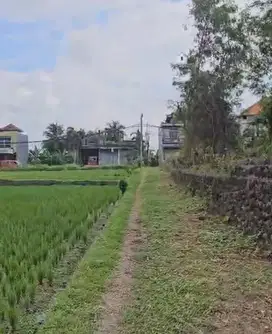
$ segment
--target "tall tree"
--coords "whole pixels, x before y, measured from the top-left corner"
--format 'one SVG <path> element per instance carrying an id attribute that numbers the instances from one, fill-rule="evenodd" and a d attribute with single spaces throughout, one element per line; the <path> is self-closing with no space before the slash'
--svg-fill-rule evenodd
<path id="1" fill-rule="evenodd" d="M 141 133 L 139 129 L 135 132 L 131 133 L 130 138 L 131 136 L 131 140 L 135 141 L 137 147 L 138 153 L 140 152 L 141 138 Z"/>
<path id="2" fill-rule="evenodd" d="M 123 125 L 118 121 L 113 121 L 109 123 L 107 123 L 107 125 L 105 128 L 105 138 L 107 141 L 118 142 L 123 140 L 125 135 L 125 126 Z"/>
<path id="3" fill-rule="evenodd" d="M 237 103 L 237 98 L 241 94 L 244 75 L 244 65 L 247 54 L 248 45 L 245 38 L 244 18 L 238 15 L 238 8 L 232 1 L 218 0 L 193 0 L 190 12 L 194 19 L 194 26 L 196 30 L 196 34 L 194 46 L 187 54 L 182 57 L 181 62 L 172 66 L 177 75 L 173 83 L 179 91 L 181 99 L 178 103 L 176 111 L 186 129 L 185 136 L 187 147 L 189 152 L 199 146 L 204 147 L 211 147 L 215 153 L 221 153 L 231 143 L 232 131 L 237 130 L 232 113 L 232 105 Z"/>
<path id="4" fill-rule="evenodd" d="M 252 46 L 250 50 L 248 61 L 248 74 L 247 78 L 250 83 L 250 87 L 256 94 L 262 94 L 271 93 L 272 87 L 272 0 L 252 0 L 242 14 L 245 18 L 247 31 L 247 38 Z"/>
<path id="5" fill-rule="evenodd" d="M 64 136 L 65 131 L 63 125 L 61 125 L 57 123 L 50 123 L 47 127 L 45 131 L 44 130 L 45 141 L 43 141 L 43 148 L 47 149 L 50 153 L 53 153 L 58 151 L 62 153 L 65 149 L 65 145 Z"/>

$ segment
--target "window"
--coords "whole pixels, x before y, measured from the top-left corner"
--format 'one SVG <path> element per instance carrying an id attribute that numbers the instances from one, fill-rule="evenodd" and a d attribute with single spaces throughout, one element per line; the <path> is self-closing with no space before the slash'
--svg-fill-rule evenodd
<path id="1" fill-rule="evenodd" d="M 10 148 L 11 146 L 11 137 L 0 137 L 0 148 Z"/>
<path id="2" fill-rule="evenodd" d="M 174 143 L 179 142 L 180 138 L 180 131 L 178 129 L 174 128 L 169 128 L 171 129 L 164 129 L 163 136 L 163 141 L 169 143 Z"/>

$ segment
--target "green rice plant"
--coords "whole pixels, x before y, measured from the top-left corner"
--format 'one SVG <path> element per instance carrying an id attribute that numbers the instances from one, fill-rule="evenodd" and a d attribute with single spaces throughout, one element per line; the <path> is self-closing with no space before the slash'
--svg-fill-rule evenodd
<path id="1" fill-rule="evenodd" d="M 23 300 L 23 305 L 26 310 L 27 310 L 30 308 L 31 300 L 30 302 L 30 297 L 27 295 L 26 295 Z"/>
<path id="2" fill-rule="evenodd" d="M 45 277 L 45 270 L 43 265 L 41 263 L 38 267 L 37 271 L 37 275 L 38 283 L 41 285 L 43 285 L 43 280 Z"/>
<path id="3" fill-rule="evenodd" d="M 87 232 L 89 231 L 85 231 L 84 235 L 83 235 L 82 239 L 85 245 L 86 244 L 87 244 L 88 237 Z"/>
<path id="4" fill-rule="evenodd" d="M 54 277 L 53 270 L 50 268 L 48 271 L 47 276 L 48 284 L 49 286 L 53 286 L 53 281 Z"/>
<path id="5" fill-rule="evenodd" d="M 27 282 L 25 278 L 24 277 L 21 281 L 21 296 L 24 297 L 25 297 L 27 289 Z"/>
<path id="6" fill-rule="evenodd" d="M 3 301 L 5 300 L 0 300 L 0 323 L 3 323 L 5 319 L 6 314 L 6 310 L 7 306 L 5 302 Z"/>
<path id="7" fill-rule="evenodd" d="M 33 266 L 31 266 L 27 274 L 27 278 L 30 283 L 31 283 L 35 282 L 36 278 L 36 274 L 35 267 Z"/>
<path id="8" fill-rule="evenodd" d="M 17 283 L 16 281 L 14 285 L 14 290 L 16 298 L 16 303 L 18 304 L 20 302 L 21 296 L 21 283 L 18 279 Z"/>
<path id="9" fill-rule="evenodd" d="M 4 298 L 5 296 L 6 298 L 7 288 L 8 281 L 5 273 L 4 272 L 2 277 L 0 287 L 1 285 L 1 292 Z"/>
<path id="10" fill-rule="evenodd" d="M 10 307 L 14 307 L 16 303 L 16 294 L 12 288 L 10 288 L 7 292 L 7 301 Z"/>
<path id="11" fill-rule="evenodd" d="M 36 286 L 33 284 L 29 284 L 27 288 L 27 294 L 31 303 L 33 303 L 35 297 L 36 291 Z"/>
<path id="12" fill-rule="evenodd" d="M 90 186 L 86 187 L 74 186 L 56 186 L 48 187 L 44 186 L 12 187 L 0 187 L 0 248 L 0 299 L 5 300 L 9 309 L 11 310 L 20 305 L 28 308 L 30 304 L 34 302 L 37 284 L 41 285 L 45 282 L 53 286 L 54 270 L 60 261 L 70 249 L 80 242 L 87 243 L 89 230 L 107 208 L 109 203 L 116 202 L 119 194 L 118 186 Z M 6 320 L 11 319 L 13 323 L 13 317 L 7 315 Z M 110 169 L 104 174 L 111 173 Z M 13 310 L 8 312 L 12 315 Z M 30 172 L 25 174 L 31 175 Z"/>
<path id="13" fill-rule="evenodd" d="M 11 328 L 12 332 L 15 332 L 17 327 L 18 317 L 16 310 L 14 307 L 10 307 L 8 310 L 7 315 L 7 319 L 8 317 L 9 324 Z"/>

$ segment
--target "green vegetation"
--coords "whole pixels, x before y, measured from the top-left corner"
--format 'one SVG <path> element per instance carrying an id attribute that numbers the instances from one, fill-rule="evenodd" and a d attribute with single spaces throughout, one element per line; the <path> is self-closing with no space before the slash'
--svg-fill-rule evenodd
<path id="1" fill-rule="evenodd" d="M 4 187 L 0 188 L 0 283 L 0 312 L 1 320 L 0 324 L 6 328 L 7 324 L 12 330 L 17 327 L 18 317 L 23 310 L 28 310 L 35 298 L 36 292 L 40 285 L 45 291 L 54 284 L 53 270 L 65 255 L 75 246 L 79 240 L 86 241 L 86 236 L 102 212 L 106 210 L 111 204 L 116 202 L 120 195 L 119 187 L 61 187 L 53 186 L 51 187 Z"/>
<path id="2" fill-rule="evenodd" d="M 101 301 L 102 295 L 105 290 L 105 283 L 110 277 L 113 270 L 117 264 L 120 257 L 120 250 L 123 238 L 134 199 L 135 191 L 139 182 L 140 176 L 137 172 L 131 177 L 127 191 L 110 218 L 109 223 L 103 234 L 97 238 L 96 242 L 92 245 L 79 265 L 78 269 L 74 274 L 67 289 L 57 295 L 56 302 L 52 304 L 51 310 L 48 315 L 48 318 L 44 327 L 37 333 L 53 334 L 57 333 L 62 334 L 93 333 L 96 327 L 96 320 L 100 312 L 99 305 Z"/>
<path id="3" fill-rule="evenodd" d="M 249 149 L 250 153 L 257 155 L 264 154 L 271 157 L 272 151 L 272 97 L 272 64 L 271 60 L 272 52 L 271 43 L 272 39 L 271 0 L 251 0 L 242 8 L 235 1 L 223 0 L 192 0 L 190 8 L 192 27 L 196 32 L 193 44 L 189 51 L 181 55 L 180 61 L 172 65 L 175 72 L 173 84 L 178 90 L 180 97 L 178 101 L 172 102 L 173 116 L 183 126 L 185 158 L 193 159 L 202 152 L 222 155 L 232 152 L 248 154 L 248 150 L 244 152 L 245 148 Z M 234 111 L 241 101 L 241 97 L 245 87 L 249 88 L 263 107 L 261 117 L 252 118 L 252 123 L 242 137 L 239 129 L 240 125 Z M 244 101 L 247 106 L 248 102 Z"/>
<path id="4" fill-rule="evenodd" d="M 270 295 L 272 273 L 271 264 L 253 253 L 255 246 L 251 239 L 244 236 L 218 218 L 199 219 L 205 216 L 205 206 L 200 198 L 192 197 L 169 185 L 169 180 L 156 169 L 150 169 L 143 185 L 141 195 L 143 200 L 142 217 L 144 239 L 140 250 L 135 258 L 136 266 L 132 299 L 130 308 L 126 308 L 121 333 L 132 334 L 150 333 L 159 334 L 165 334 L 184 333 L 188 334 L 207 333 L 262 333 L 271 328 Z"/>
<path id="5" fill-rule="evenodd" d="M 130 170 L 124 169 L 115 170 L 111 169 L 92 169 L 90 170 L 73 170 L 51 171 L 28 171 L 28 172 L 16 170 L 14 171 L 0 171 L 0 179 L 11 179 L 9 180 L 16 179 L 24 179 L 32 180 L 30 179 L 62 180 L 119 180 L 130 176 L 131 172 Z"/>

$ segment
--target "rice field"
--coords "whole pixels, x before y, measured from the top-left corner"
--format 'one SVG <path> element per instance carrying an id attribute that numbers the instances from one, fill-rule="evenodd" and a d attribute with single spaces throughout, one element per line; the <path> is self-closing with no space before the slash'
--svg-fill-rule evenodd
<path id="1" fill-rule="evenodd" d="M 93 169 L 89 170 L 73 170 L 51 171 L 0 171 L 0 179 L 11 180 L 34 180 L 38 179 L 45 180 L 119 180 L 123 178 L 127 178 L 131 172 L 125 169 L 112 170 L 108 169 Z"/>
<path id="2" fill-rule="evenodd" d="M 34 301 L 37 290 L 40 286 L 44 289 L 54 287 L 54 270 L 66 254 L 79 242 L 86 242 L 87 234 L 102 212 L 106 210 L 111 204 L 116 202 L 120 195 L 119 187 L 111 186 L 98 187 L 58 186 L 48 187 L 44 186 L 30 187 L 0 187 L 0 332 L 7 333 L 17 328 L 18 320 L 22 312 L 26 312 Z M 27 177 L 34 178 L 55 178 L 77 179 L 92 175 L 102 178 L 115 177 L 115 171 L 68 171 L 60 172 L 2 172 L 0 176 L 8 174 L 18 179 Z"/>

